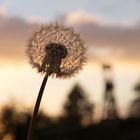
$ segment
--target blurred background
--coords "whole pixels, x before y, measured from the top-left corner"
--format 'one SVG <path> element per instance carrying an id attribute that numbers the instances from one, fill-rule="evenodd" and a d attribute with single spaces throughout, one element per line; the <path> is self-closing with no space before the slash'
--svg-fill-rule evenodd
<path id="1" fill-rule="evenodd" d="M 25 140 L 31 115 L 43 77 L 34 70 L 29 64 L 25 52 L 29 39 L 33 32 L 42 23 L 58 22 L 68 26 L 72 26 L 75 30 L 81 34 L 81 38 L 84 40 L 87 47 L 87 53 L 88 61 L 81 72 L 77 75 L 69 79 L 63 80 L 53 78 L 49 78 L 43 97 L 40 108 L 41 112 L 37 124 L 35 140 L 49 138 L 69 140 L 78 139 L 119 139 L 135 140 L 140 139 L 140 134 L 138 134 L 140 130 L 140 54 L 140 0 L 73 0 L 69 1 L 63 0 L 23 0 L 0 0 L 0 140 Z"/>

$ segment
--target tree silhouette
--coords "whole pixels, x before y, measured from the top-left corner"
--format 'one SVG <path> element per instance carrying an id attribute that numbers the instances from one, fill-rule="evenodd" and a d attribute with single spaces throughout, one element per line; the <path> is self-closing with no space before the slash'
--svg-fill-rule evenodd
<path id="1" fill-rule="evenodd" d="M 9 140 L 7 139 L 14 140 L 25 140 L 27 139 L 27 135 L 29 124 L 31 118 L 31 114 L 29 110 L 24 111 L 26 110 L 21 111 L 17 110 L 18 109 L 14 106 L 12 106 L 8 105 L 10 106 L 5 106 L 2 110 L 0 120 L 0 140 Z M 50 118 L 41 111 L 39 114 L 37 121 L 36 126 L 34 137 L 36 137 L 36 140 L 39 140 L 41 136 L 42 137 L 44 138 L 44 134 L 46 137 L 46 131 L 41 131 L 45 129 L 45 130 L 52 125 L 52 122 Z"/>
<path id="2" fill-rule="evenodd" d="M 20 134 L 20 139 L 23 140 L 25 140 L 26 132 L 27 134 L 26 129 L 27 131 L 26 126 L 26 118 L 27 118 L 25 114 L 27 113 L 24 113 L 18 112 L 15 106 L 11 105 L 12 106 L 5 106 L 2 111 L 1 114 L 0 122 L 3 127 L 0 137 L 2 139 L 6 139 L 7 137 L 7 140 L 10 136 L 11 139 L 17 139 L 17 138 Z M 17 132 L 18 130 L 18 134 Z"/>
<path id="3" fill-rule="evenodd" d="M 89 100 L 88 99 L 88 98 L 82 88 L 77 84 L 76 84 L 71 91 L 68 96 L 68 98 L 64 105 L 65 118 L 72 124 L 77 125 L 88 125 L 92 123 L 93 119 L 92 120 L 93 112 L 93 107 L 94 107 L 92 103 L 91 104 Z"/>

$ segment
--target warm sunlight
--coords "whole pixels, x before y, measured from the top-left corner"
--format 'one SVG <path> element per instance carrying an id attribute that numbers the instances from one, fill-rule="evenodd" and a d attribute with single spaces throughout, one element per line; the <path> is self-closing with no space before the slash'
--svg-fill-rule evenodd
<path id="1" fill-rule="evenodd" d="M 140 0 L 73 0 L 69 1 L 63 0 L 45 0 L 0 0 L 0 140 L 31 140 L 31 138 L 27 137 L 29 129 L 29 124 L 33 124 L 31 120 L 32 116 L 37 118 L 34 132 L 32 140 L 63 140 L 88 140 L 92 139 L 101 140 L 140 140 L 140 73 Z M 36 115 L 33 115 L 33 109 L 39 92 L 43 94 L 39 110 L 35 109 Z M 42 80 L 46 83 L 41 86 Z M 57 78 L 51 76 L 55 74 Z M 87 62 L 84 61 L 87 56 Z"/>

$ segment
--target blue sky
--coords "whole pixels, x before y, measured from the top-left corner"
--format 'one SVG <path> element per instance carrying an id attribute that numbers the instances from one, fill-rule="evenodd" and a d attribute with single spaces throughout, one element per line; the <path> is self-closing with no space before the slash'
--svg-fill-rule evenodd
<path id="1" fill-rule="evenodd" d="M 72 0 L 70 1 L 64 0 L 18 0 L 0 0 L 0 5 L 5 6 L 7 11 L 7 14 L 13 15 L 25 18 L 29 18 L 33 16 L 36 17 L 36 16 L 48 21 L 53 20 L 59 15 L 68 14 L 72 12 L 81 11 L 85 11 L 100 17 L 107 22 L 118 22 L 121 20 L 127 22 L 132 22 L 136 23 L 140 21 L 140 14 L 139 16 L 140 10 L 140 1 L 138 0 Z"/>

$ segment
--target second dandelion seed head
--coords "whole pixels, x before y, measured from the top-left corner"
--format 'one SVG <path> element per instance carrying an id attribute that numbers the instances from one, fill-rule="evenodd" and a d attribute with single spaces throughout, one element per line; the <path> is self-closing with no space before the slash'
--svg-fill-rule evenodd
<path id="1" fill-rule="evenodd" d="M 83 41 L 80 39 L 79 34 L 75 33 L 73 29 L 71 28 L 66 27 L 62 25 L 56 24 L 47 24 L 49 25 L 44 25 L 40 27 L 38 31 L 35 32 L 29 42 L 27 50 L 27 54 L 29 57 L 30 62 L 32 66 L 38 69 L 38 72 L 47 73 L 50 75 L 56 75 L 56 77 L 65 78 L 65 77 L 69 77 L 74 74 L 78 72 L 82 67 L 86 59 L 85 54 L 85 49 Z"/>

